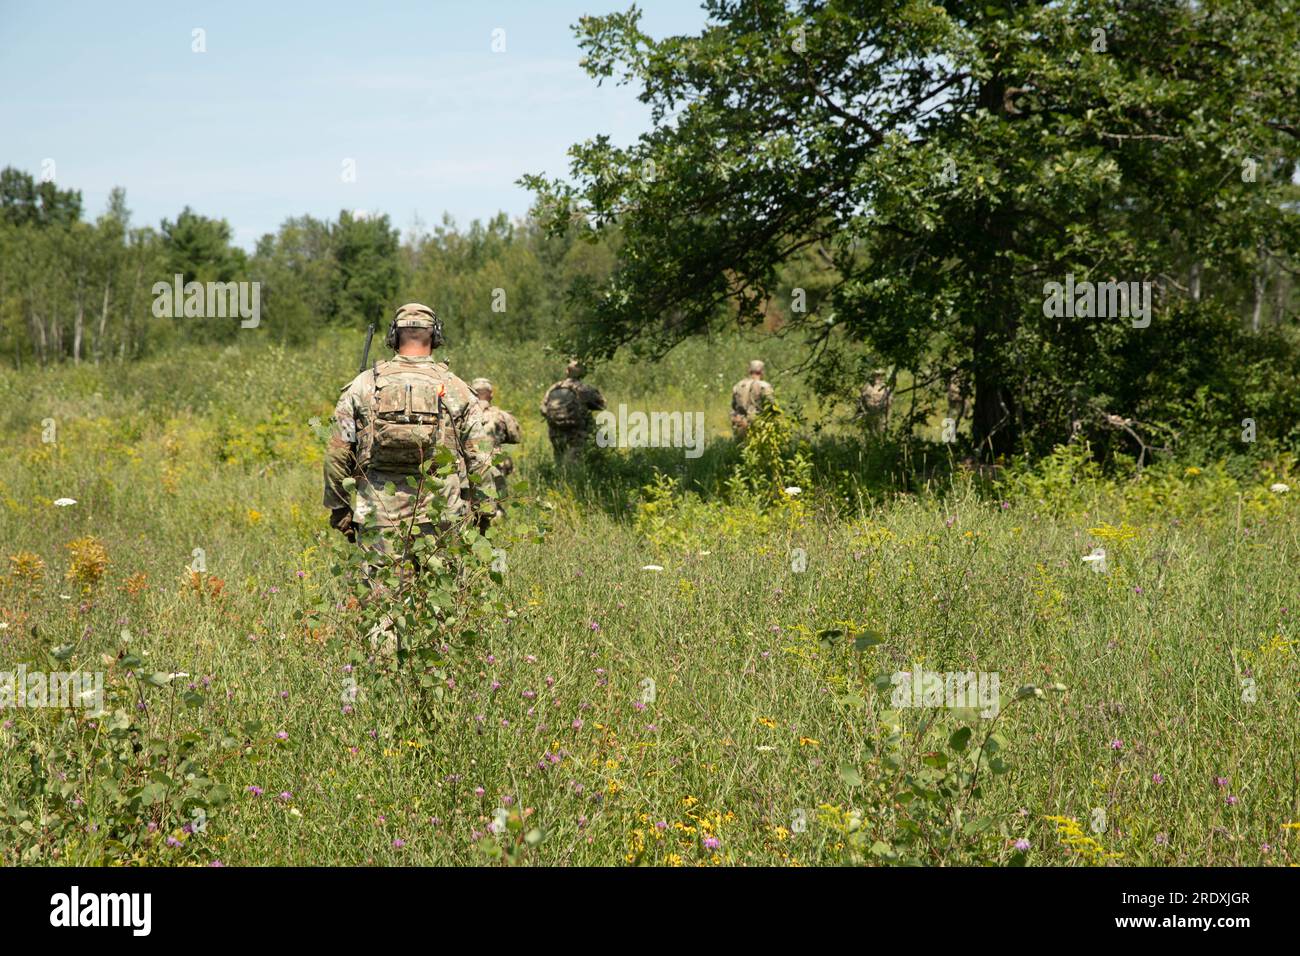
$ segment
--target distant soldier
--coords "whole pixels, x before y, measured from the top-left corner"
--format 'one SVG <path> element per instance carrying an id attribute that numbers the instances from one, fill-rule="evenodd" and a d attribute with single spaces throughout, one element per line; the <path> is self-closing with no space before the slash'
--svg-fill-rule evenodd
<path id="1" fill-rule="evenodd" d="M 892 405 L 892 392 L 887 383 L 887 373 L 880 368 L 872 372 L 871 380 L 862 387 L 859 396 L 859 411 L 867 426 L 868 430 L 880 434 L 884 433 Z"/>
<path id="2" fill-rule="evenodd" d="M 492 404 L 494 391 L 492 383 L 488 379 L 479 377 L 473 380 L 470 384 L 484 421 L 484 426 L 493 445 L 494 457 L 499 474 L 496 483 L 499 500 L 505 498 L 506 486 L 506 476 L 513 472 L 513 464 L 509 455 L 495 456 L 505 445 L 516 445 L 522 440 L 518 422 L 511 414 Z"/>
<path id="3" fill-rule="evenodd" d="M 960 425 L 965 415 L 967 396 L 967 388 L 966 377 L 960 369 L 954 369 L 948 374 L 946 387 L 947 413 L 956 425 Z"/>
<path id="4" fill-rule="evenodd" d="M 744 439 L 752 422 L 773 398 L 773 387 L 763 377 L 766 365 L 760 360 L 754 359 L 749 364 L 747 377 L 736 383 L 732 391 L 732 405 L 731 422 L 734 436 L 737 441 Z"/>
<path id="5" fill-rule="evenodd" d="M 566 377 L 548 388 L 540 405 L 541 412 L 548 424 L 548 431 L 556 463 L 571 463 L 579 459 L 586 449 L 588 439 L 594 427 L 593 412 L 605 409 L 605 399 L 597 389 L 581 381 L 585 373 L 585 365 L 575 358 L 566 366 Z"/>
<path id="6" fill-rule="evenodd" d="M 445 530 L 474 511 L 491 513 L 482 494 L 473 490 L 469 475 L 478 474 L 485 482 L 495 479 L 490 442 L 479 405 L 467 385 L 432 356 L 432 349 L 442 344 L 442 323 L 431 309 L 419 303 L 403 304 L 388 328 L 385 343 L 397 353 L 392 360 L 377 362 L 357 375 L 342 391 L 335 410 L 335 427 L 327 445 L 324 467 L 324 504 L 330 511 L 330 524 L 353 541 L 378 554 L 389 554 L 391 531 L 413 526 L 422 534 Z M 407 478 L 419 478 L 420 464 L 433 461 L 439 446 L 452 450 L 456 470 L 444 478 L 434 472 L 419 493 Z M 343 483 L 349 477 L 355 479 L 355 506 Z M 391 494 L 384 489 L 389 482 L 395 487 Z"/>

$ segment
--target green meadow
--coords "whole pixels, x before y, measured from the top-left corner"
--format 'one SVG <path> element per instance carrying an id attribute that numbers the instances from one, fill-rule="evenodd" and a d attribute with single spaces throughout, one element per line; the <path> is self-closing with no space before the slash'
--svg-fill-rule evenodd
<path id="1" fill-rule="evenodd" d="M 191 347 L 127 365 L 0 373 L 0 411 L 11 445 L 0 475 L 0 670 L 103 673 L 103 706 L 11 706 L 1 712 L 0 859 L 7 864 L 328 865 L 1286 865 L 1300 860 L 1297 762 L 1300 520 L 1287 460 L 1246 475 L 1213 461 L 1104 476 L 1073 446 L 1030 468 L 1010 464 L 994 476 L 967 474 L 934 439 L 906 482 L 895 475 L 891 449 L 853 444 L 846 410 L 821 406 L 786 368 L 796 354 L 779 338 L 686 343 L 660 364 L 604 363 L 588 376 L 614 407 L 705 412 L 707 448 L 693 460 L 677 449 L 605 449 L 579 471 L 556 471 L 536 403 L 562 362 L 535 346 L 476 344 L 448 353 L 458 375 L 487 375 L 524 428 L 513 480 L 528 486 L 500 529 L 502 614 L 450 669 L 416 722 L 399 723 L 354 664 L 368 652 L 336 567 L 344 547 L 321 509 L 321 433 L 358 357 L 360 341 L 336 335 L 304 349 Z M 793 433 L 783 466 L 801 477 L 798 492 L 746 495 L 735 478 L 747 467 L 727 428 L 730 388 L 751 356 L 764 356 Z M 958 673 L 998 682 L 992 699 L 911 699 L 912 675 Z"/>

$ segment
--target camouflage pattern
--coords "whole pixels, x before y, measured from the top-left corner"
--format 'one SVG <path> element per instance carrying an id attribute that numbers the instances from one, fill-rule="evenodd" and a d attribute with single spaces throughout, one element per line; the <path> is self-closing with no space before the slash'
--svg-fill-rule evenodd
<path id="1" fill-rule="evenodd" d="M 431 308 L 420 303 L 412 302 L 399 307 L 385 335 L 385 342 L 390 349 L 396 350 L 398 346 L 397 337 L 400 330 L 407 328 L 418 328 L 429 329 L 432 333 L 432 347 L 437 348 L 443 344 L 443 331 L 442 322 Z"/>
<path id="2" fill-rule="evenodd" d="M 956 423 L 960 423 L 965 416 L 967 394 L 966 377 L 960 370 L 954 370 L 948 377 L 946 388 L 946 393 L 948 417 L 952 418 Z"/>
<path id="3" fill-rule="evenodd" d="M 324 505 L 333 512 L 350 509 L 353 526 L 386 529 L 407 526 L 413 518 L 421 528 L 447 527 L 470 510 L 470 473 L 494 480 L 497 472 L 492 463 L 492 443 L 484 424 L 480 406 L 466 384 L 431 356 L 399 356 L 359 373 L 342 391 L 335 410 L 335 429 L 327 445 L 324 469 Z M 437 475 L 419 492 L 407 479 L 418 474 L 420 460 L 432 460 L 436 445 L 453 449 L 458 469 L 444 479 Z M 353 508 L 342 482 L 350 476 L 356 479 L 356 500 Z M 390 495 L 384 488 L 390 481 L 395 489 Z"/>
<path id="4" fill-rule="evenodd" d="M 491 396 L 492 388 L 491 383 L 484 379 L 476 379 L 472 385 L 475 394 L 480 396 L 475 399 L 483 419 L 486 431 L 492 443 L 497 472 L 495 480 L 498 500 L 497 509 L 499 514 L 505 513 L 501 501 L 505 499 L 507 492 L 506 476 L 513 472 L 513 462 L 510 456 L 502 453 L 503 446 L 520 444 L 521 436 L 518 422 L 511 414 L 492 404 L 489 398 L 482 397 L 483 392 Z"/>
<path id="5" fill-rule="evenodd" d="M 487 434 L 491 440 L 494 451 L 498 451 L 505 445 L 519 444 L 521 440 L 520 426 L 514 416 L 484 399 L 475 399 L 479 407 Z M 500 459 L 497 467 L 503 476 L 513 472 L 513 464 L 507 454 Z"/>
<path id="6" fill-rule="evenodd" d="M 887 386 L 885 372 L 878 371 L 874 373 L 870 382 L 863 386 L 859 394 L 858 404 L 860 413 L 870 430 L 883 433 L 892 407 L 892 392 Z"/>
<path id="7" fill-rule="evenodd" d="M 763 362 L 754 359 L 749 365 L 750 375 L 733 385 L 731 421 L 733 434 L 738 441 L 746 436 L 750 425 L 768 403 L 772 400 L 774 392 L 772 385 L 760 377 L 764 370 Z"/>
<path id="8" fill-rule="evenodd" d="M 556 462 L 574 462 L 585 452 L 590 435 L 595 431 L 594 412 L 605 409 L 605 399 L 598 389 L 583 382 L 572 373 L 584 371 L 579 363 L 571 362 L 568 369 L 570 375 L 548 388 L 539 406 L 544 419 L 548 414 L 548 402 L 553 392 L 564 388 L 573 392 L 582 410 L 579 421 L 573 424 L 556 424 L 548 419 L 548 432 Z"/>

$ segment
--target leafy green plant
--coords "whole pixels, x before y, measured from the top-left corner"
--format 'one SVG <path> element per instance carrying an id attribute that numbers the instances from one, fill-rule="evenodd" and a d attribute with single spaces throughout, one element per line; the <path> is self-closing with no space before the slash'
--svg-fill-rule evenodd
<path id="1" fill-rule="evenodd" d="M 730 498 L 734 501 L 749 497 L 755 498 L 765 507 L 787 499 L 786 488 L 797 486 L 802 494 L 811 484 L 812 463 L 804 450 L 794 448 L 795 423 L 783 410 L 779 401 L 771 400 L 750 425 L 742 450 L 741 460 L 726 483 Z"/>
<path id="2" fill-rule="evenodd" d="M 495 546 L 502 535 L 499 525 L 483 520 L 496 496 L 494 487 L 471 474 L 472 497 L 481 504 L 455 519 L 447 517 L 436 526 L 422 526 L 414 517 L 395 529 L 361 528 L 358 532 L 363 548 L 335 542 L 333 573 L 353 599 L 348 603 L 353 613 L 341 625 L 352 636 L 347 649 L 354 668 L 355 696 L 369 700 L 375 713 L 388 715 L 384 722 L 391 737 L 409 731 L 421 739 L 428 733 L 427 719 L 433 716 L 455 682 L 455 669 L 481 646 L 495 623 L 517 617 L 501 595 L 506 567 L 505 551 Z M 414 500 L 421 500 L 431 486 L 455 474 L 453 452 L 441 446 L 408 480 L 415 491 Z M 331 613 L 327 598 L 320 598 L 314 611 L 323 616 Z M 523 499 L 515 498 L 511 508 L 523 511 Z M 532 532 L 538 539 L 545 531 L 540 524 Z M 516 492 L 527 490 L 524 482 L 515 482 Z"/>
<path id="3" fill-rule="evenodd" d="M 146 670 L 143 659 L 124 646 L 105 677 L 102 706 L 99 710 L 44 708 L 24 711 L 24 722 L 14 729 L 10 761 L 18 768 L 0 812 L 0 830 L 9 862 L 29 864 L 55 861 L 84 864 L 153 863 L 164 845 L 181 851 L 180 859 L 195 862 L 205 859 L 217 810 L 230 800 L 230 788 L 204 767 L 214 765 L 221 752 L 236 749 L 240 742 L 230 737 L 214 744 L 197 719 L 189 719 L 184 712 L 201 710 L 205 702 L 201 689 L 182 689 L 184 674 Z M 46 655 L 53 668 L 67 668 L 72 661 L 68 648 L 58 648 Z"/>
<path id="4" fill-rule="evenodd" d="M 931 711 L 910 731 L 898 710 L 885 710 L 879 715 L 877 736 L 872 740 L 874 772 L 865 778 L 852 764 L 840 765 L 840 778 L 853 791 L 862 793 L 870 805 L 866 811 L 845 811 L 828 804 L 819 809 L 819 820 L 842 835 L 844 857 L 848 862 L 908 865 L 996 864 L 1007 835 L 995 815 L 981 806 L 985 777 L 1008 773 L 1009 740 L 997 730 L 999 723 L 1017 702 L 1044 698 L 1044 688 L 1028 685 L 1017 689 L 1007 707 L 1000 707 L 994 718 L 985 721 L 974 708 L 953 708 L 950 721 L 943 718 L 943 711 Z M 874 683 L 878 691 L 891 685 L 890 674 L 881 674 Z M 1056 683 L 1047 689 L 1058 693 L 1066 688 Z M 1016 855 L 1010 862 L 1024 863 L 1023 855 Z"/>

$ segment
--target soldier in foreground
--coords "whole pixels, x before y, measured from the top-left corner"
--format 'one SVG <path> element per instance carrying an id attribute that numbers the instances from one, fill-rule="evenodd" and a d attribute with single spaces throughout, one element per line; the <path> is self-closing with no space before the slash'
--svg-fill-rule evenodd
<path id="1" fill-rule="evenodd" d="M 495 458 L 504 445 L 517 445 L 521 439 L 520 427 L 516 419 L 511 414 L 492 404 L 494 389 L 492 384 L 488 379 L 480 377 L 473 380 L 470 386 L 476 398 L 486 431 L 493 444 L 494 458 L 499 474 L 496 481 L 498 496 L 498 510 L 506 492 L 506 477 L 513 472 L 513 462 L 507 453 Z"/>
<path id="2" fill-rule="evenodd" d="M 324 504 L 330 511 L 330 524 L 360 546 L 381 554 L 389 553 L 391 533 L 412 525 L 422 534 L 449 529 L 454 523 L 486 508 L 468 478 L 476 473 L 484 482 L 495 478 L 491 446 L 479 406 L 468 386 L 431 354 L 442 342 L 442 324 L 430 308 L 416 302 L 401 306 L 390 325 L 384 342 L 398 354 L 359 373 L 342 391 L 335 410 L 335 428 L 327 446 L 324 467 Z M 445 479 L 435 474 L 419 489 L 407 479 L 419 476 L 421 462 L 432 461 L 439 446 L 452 450 L 456 467 Z M 354 506 L 343 481 L 355 478 L 356 494 Z M 395 489 L 390 493 L 384 489 L 389 482 Z"/>
<path id="3" fill-rule="evenodd" d="M 593 412 L 605 409 L 605 400 L 599 390 L 581 381 L 585 373 L 585 366 L 578 359 L 573 359 L 567 365 L 565 378 L 551 386 L 546 392 L 540 405 L 541 413 L 548 423 L 548 431 L 556 463 L 571 463 L 577 461 L 585 451 L 588 440 L 594 428 Z"/>
<path id="4" fill-rule="evenodd" d="M 761 360 L 755 359 L 749 363 L 747 377 L 737 382 L 732 391 L 732 404 L 731 423 L 735 439 L 739 441 L 745 438 L 752 423 L 773 396 L 773 387 L 763 378 L 765 366 Z"/>
<path id="5" fill-rule="evenodd" d="M 862 387 L 859 396 L 859 412 L 865 421 L 869 432 L 883 436 L 892 404 L 892 390 L 888 387 L 886 371 L 877 368 L 872 374 L 871 380 Z"/>

